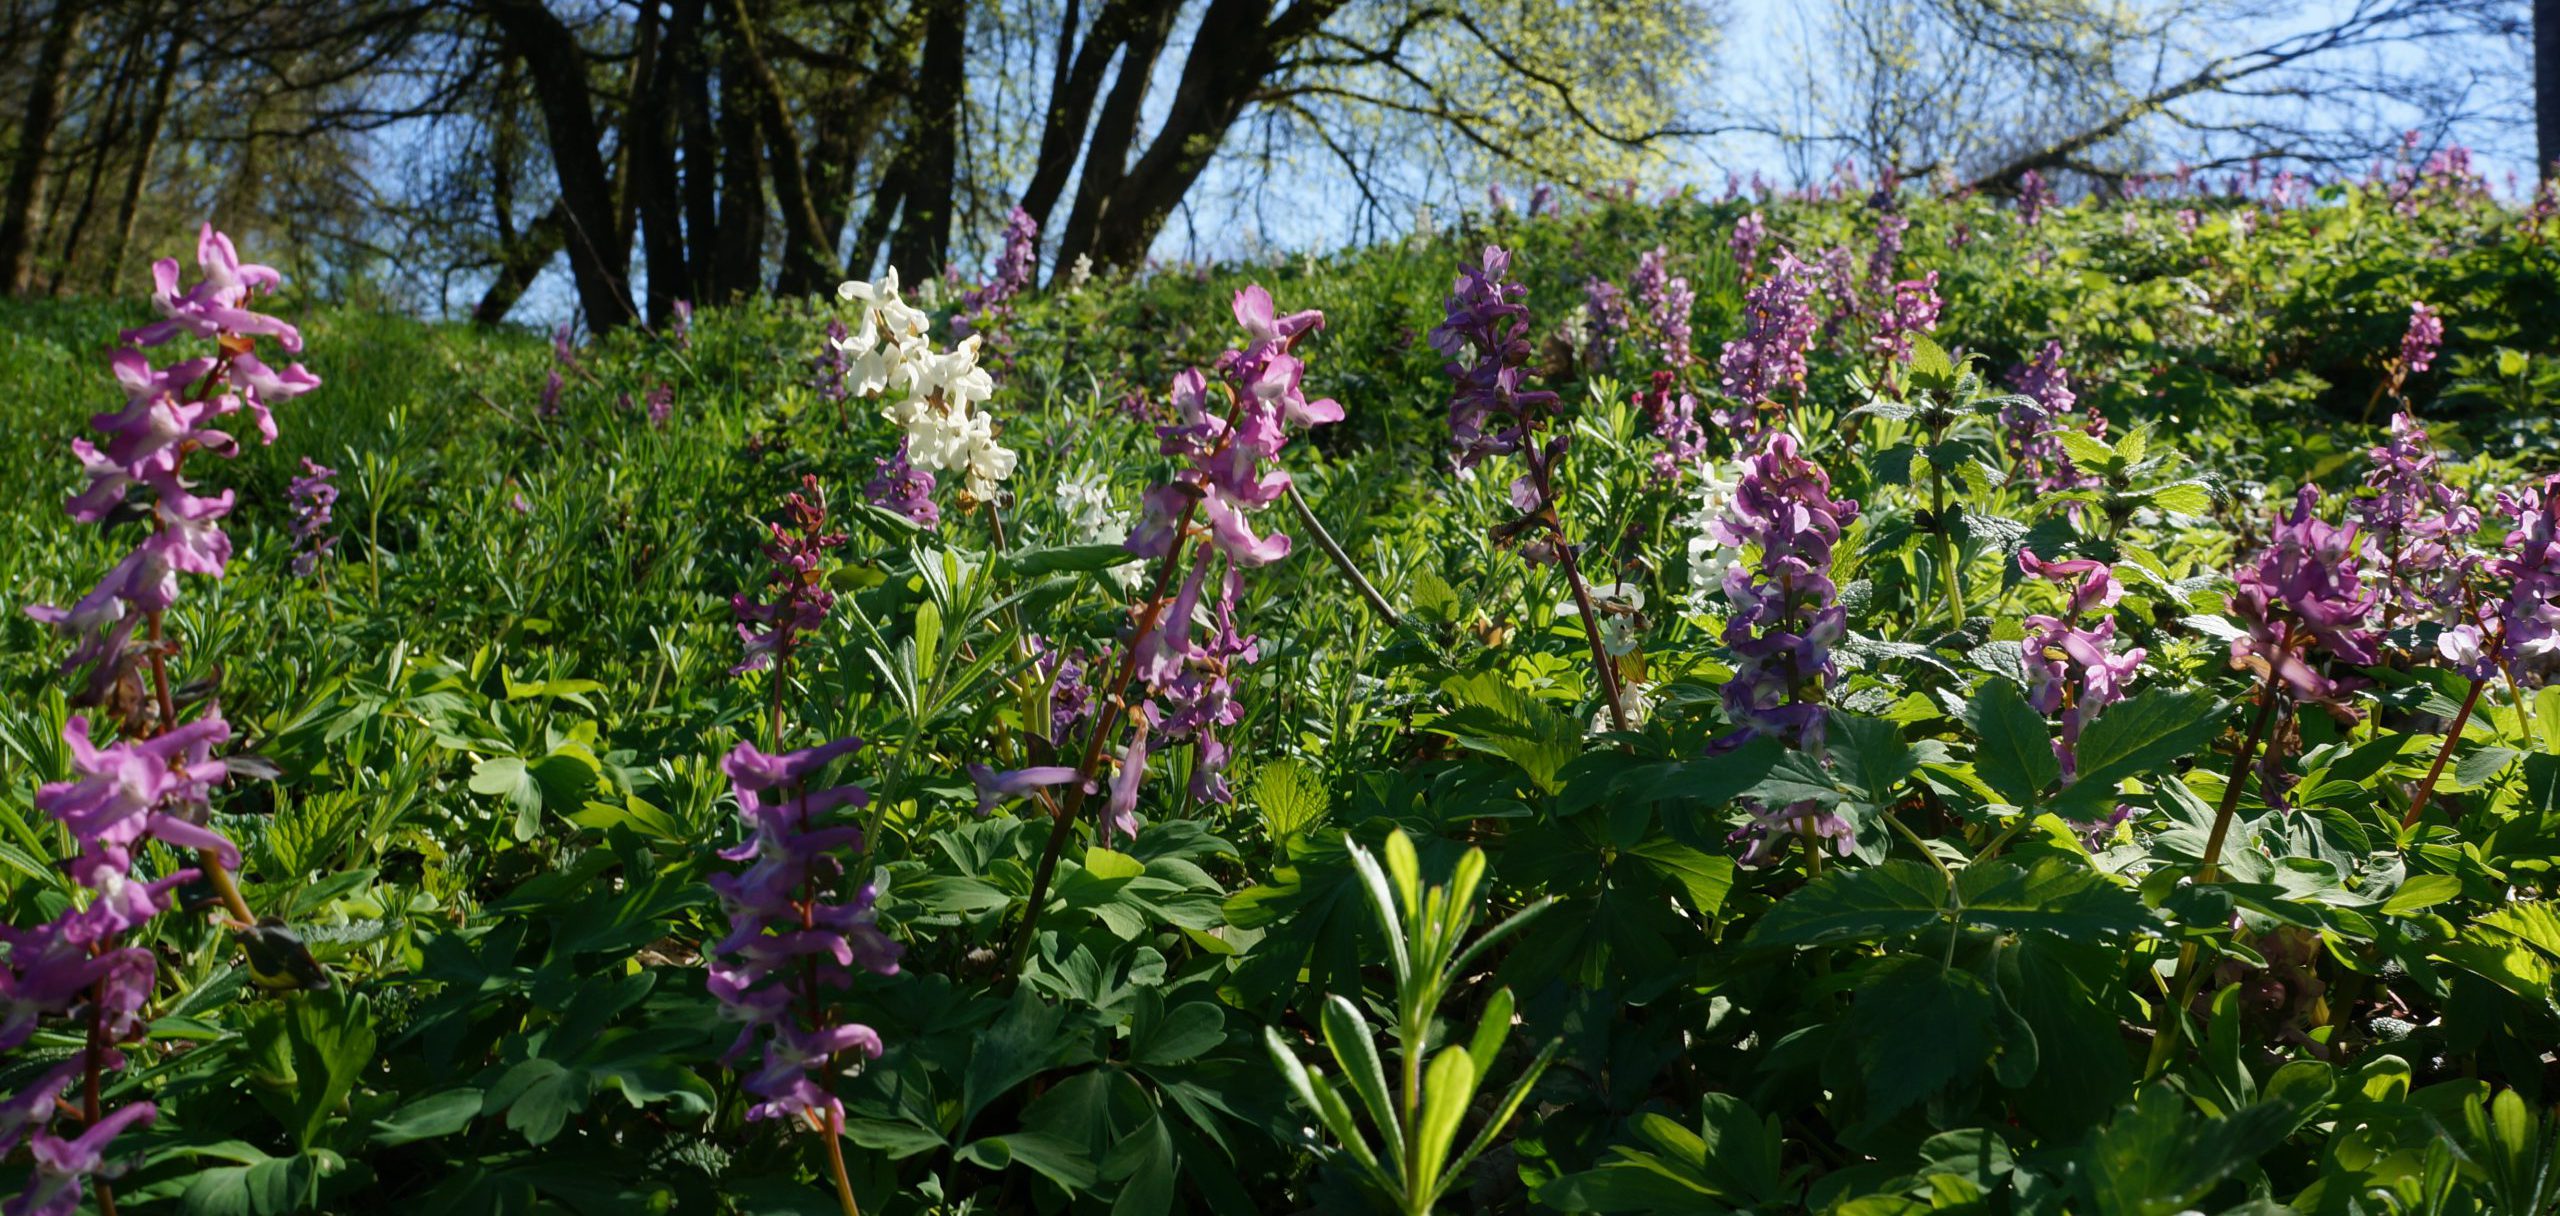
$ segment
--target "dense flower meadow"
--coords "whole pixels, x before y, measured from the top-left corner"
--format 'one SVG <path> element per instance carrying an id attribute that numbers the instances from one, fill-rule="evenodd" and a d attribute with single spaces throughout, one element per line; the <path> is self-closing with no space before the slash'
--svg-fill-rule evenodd
<path id="1" fill-rule="evenodd" d="M 2560 199 L 2500 203 L 2450 154 L 2318 188 L 2283 173 L 2135 178 L 2097 197 L 1951 195 L 1842 170 L 1821 190 L 1493 203 L 1398 244 L 1263 264 L 1038 275 L 1037 233 L 1019 210 L 989 271 L 847 283 L 830 298 L 680 309 L 664 332 L 489 334 L 316 308 L 212 225 L 134 301 L 11 307 L 6 365 L 19 415 L 0 449 L 25 474 L 0 533 L 0 1212 L 1345 1213 L 2560 1213 L 2560 364 Z"/>

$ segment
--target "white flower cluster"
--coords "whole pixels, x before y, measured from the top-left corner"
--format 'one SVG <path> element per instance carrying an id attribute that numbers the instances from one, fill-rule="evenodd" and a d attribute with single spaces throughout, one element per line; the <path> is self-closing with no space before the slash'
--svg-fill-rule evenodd
<path id="1" fill-rule="evenodd" d="M 902 299 L 894 267 L 877 284 L 849 281 L 839 285 L 839 298 L 856 306 L 860 314 L 848 337 L 834 343 L 848 361 L 847 389 L 858 396 L 897 395 L 882 413 L 907 430 L 908 462 L 920 469 L 963 474 L 965 495 L 976 500 L 991 500 L 1016 467 L 1016 453 L 996 442 L 991 416 L 981 407 L 995 391 L 991 375 L 977 364 L 980 337 L 972 335 L 947 351 L 935 351 L 927 335 L 928 315 Z"/>
<path id="2" fill-rule="evenodd" d="M 1097 475 L 1090 480 L 1062 478 L 1057 485 L 1058 499 L 1072 535 L 1081 543 L 1115 544 L 1127 540 L 1130 528 L 1130 515 L 1114 506 L 1107 479 Z M 1141 576 L 1140 564 L 1124 563 L 1108 569 L 1109 576 L 1126 589 L 1134 590 Z"/>
<path id="3" fill-rule="evenodd" d="M 1689 601 L 1692 611 L 1702 610 L 1708 597 L 1720 591 L 1726 574 L 1744 555 L 1725 546 L 1710 527 L 1729 518 L 1740 481 L 1737 468 L 1701 461 L 1689 471 L 1695 482 L 1695 510 L 1675 521 L 1689 533 L 1687 544 L 1690 591 Z"/>

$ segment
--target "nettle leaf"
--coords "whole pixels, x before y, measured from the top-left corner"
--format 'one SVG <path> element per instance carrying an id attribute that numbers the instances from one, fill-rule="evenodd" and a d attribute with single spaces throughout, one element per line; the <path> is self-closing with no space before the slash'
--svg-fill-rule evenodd
<path id="1" fill-rule="evenodd" d="M 1944 967 L 1938 959 L 1900 954 L 1883 960 L 1860 975 L 1848 1023 L 1866 1093 L 1868 1123 L 1878 1123 L 1981 1069 L 1996 1044 L 1993 1027 L 1998 1011 L 1987 983 L 1969 971 Z"/>
<path id="2" fill-rule="evenodd" d="M 2136 696 L 2108 708 L 2084 728 L 2077 745 L 2078 776 L 2054 798 L 2054 809 L 2066 818 L 2085 819 L 2115 800 L 2120 782 L 2154 773 L 2202 751 L 2222 726 L 2223 708 L 2212 696 L 2187 691 L 2155 691 Z"/>
<path id="3" fill-rule="evenodd" d="M 2004 860 L 1972 866 L 1959 873 L 1957 883 L 1959 912 L 1963 922 L 2008 931 L 2042 931 L 2075 938 L 2128 935 L 2153 926 L 2153 917 L 2139 896 L 2091 867 L 2066 857 L 2054 856 L 2038 860 L 2028 869 Z"/>
<path id="4" fill-rule="evenodd" d="M 1484 672 L 1466 676 L 1454 676 L 1443 682 L 1442 690 L 1457 706 L 1434 721 L 1432 727 L 1468 747 L 1506 757 L 1523 769 L 1540 789 L 1551 794 L 1559 789 L 1558 773 L 1582 751 L 1580 727 L 1573 720 L 1515 686 L 1498 673 Z"/>
<path id="5" fill-rule="evenodd" d="M 1924 863 L 1896 858 L 1866 869 L 1832 869 L 1777 904 L 1753 928 L 1745 941 L 1750 947 L 1771 949 L 1874 940 L 1915 932 L 1945 917 L 1949 887 L 1937 871 Z"/>
<path id="6" fill-rule="evenodd" d="M 2306 1060 L 2311 1070 L 2281 1069 L 2270 1082 L 2264 1100 L 2226 1117 L 2207 1117 L 2191 1109 L 2188 1100 L 2164 1084 L 2143 1090 L 2135 1104 L 2098 1133 L 2080 1155 L 2082 1185 L 2101 1216 L 2167 1216 L 2187 1209 L 2220 1181 L 2276 1147 L 2325 1105 L 2331 1086 L 2329 1066 Z"/>
<path id="7" fill-rule="evenodd" d="M 1974 773 L 2014 807 L 2031 808 L 2042 792 L 2059 780 L 2060 770 L 2045 717 L 2030 706 L 2016 684 L 2004 679 L 1985 680 L 1966 707 L 1966 720 L 1979 738 L 1974 765 Z"/>
<path id="8" fill-rule="evenodd" d="M 1918 770 L 1919 760 L 1896 724 L 1881 719 L 1832 711 L 1829 715 L 1829 736 L 1831 753 L 1838 759 L 1846 783 L 1863 794 L 1867 802 L 1881 806 L 1892 802 L 1896 790 Z"/>

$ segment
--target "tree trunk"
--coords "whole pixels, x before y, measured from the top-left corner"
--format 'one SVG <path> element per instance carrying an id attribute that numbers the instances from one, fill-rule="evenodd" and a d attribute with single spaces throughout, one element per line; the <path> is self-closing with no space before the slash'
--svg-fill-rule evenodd
<path id="1" fill-rule="evenodd" d="M 841 276 L 835 260 L 836 234 L 821 220 L 800 149 L 797 130 L 780 83 L 758 45 L 753 21 L 742 0 L 722 0 L 724 18 L 728 21 L 746 74 L 744 82 L 764 135 L 776 196 L 781 212 L 785 237 L 776 293 L 798 296 Z"/>
<path id="2" fill-rule="evenodd" d="M 5 202 L 0 202 L 0 288 L 13 295 L 25 295 L 32 285 L 36 250 L 35 239 L 41 207 L 41 187 L 60 117 L 60 94 L 72 48 L 88 5 L 82 0 L 57 0 L 38 54 L 20 125 L 17 151 L 7 185 Z"/>
<path id="3" fill-rule="evenodd" d="M 688 28 L 681 8 L 669 25 L 625 122 L 629 170 L 626 197 L 635 214 L 641 241 L 640 254 L 646 271 L 645 310 L 648 324 L 655 328 L 666 324 L 675 303 L 688 290 L 679 178 L 675 155 L 673 115 L 686 38 L 699 38 L 699 22 Z"/>
<path id="4" fill-rule="evenodd" d="M 2560 169 L 2560 0 L 2533 0 L 2533 35 L 2535 51 L 2536 113 L 2538 170 L 2541 180 L 2550 180 Z"/>
<path id="5" fill-rule="evenodd" d="M 944 270 L 950 251 L 968 13 L 965 0 L 926 0 L 926 30 L 922 57 L 903 149 L 907 184 L 898 227 L 889 244 L 889 262 L 909 282 L 919 282 Z"/>
<path id="6" fill-rule="evenodd" d="M 1157 14 L 1150 10 L 1166 7 L 1151 0 L 1110 0 L 1096 16 L 1093 27 L 1080 48 L 1073 45 L 1073 5 L 1061 29 L 1058 66 L 1046 111 L 1041 142 L 1021 205 L 1045 233 L 1082 147 L 1102 79 L 1116 51 Z M 1153 54 L 1144 56 L 1152 65 Z"/>
<path id="7" fill-rule="evenodd" d="M 556 203 L 522 233 L 504 242 L 497 274 L 472 312 L 472 322 L 484 328 L 502 324 L 537 276 L 566 245 L 568 225 L 562 203 Z"/>
<path id="8" fill-rule="evenodd" d="M 488 10 L 501 29 L 509 52 L 521 61 L 529 73 L 556 172 L 566 248 L 581 307 L 591 330 L 609 330 L 637 319 L 628 289 L 629 235 L 619 226 L 616 200 L 604 158 L 602 134 L 589 100 L 589 61 L 573 32 L 538 0 L 487 0 Z"/>
<path id="9" fill-rule="evenodd" d="M 1109 207 L 1111 195 L 1123 179 L 1136 138 L 1144 99 L 1157 61 L 1169 36 L 1172 14 L 1169 9 L 1152 13 L 1128 38 L 1114 85 L 1094 123 L 1075 200 L 1057 252 L 1056 265 L 1064 271 L 1080 257 L 1090 254 L 1099 219 Z"/>
<path id="10" fill-rule="evenodd" d="M 146 8 L 133 27 L 123 32 L 123 45 L 108 82 L 104 117 L 90 129 L 85 172 L 69 227 L 62 240 L 45 290 L 49 296 L 61 293 L 95 215 L 108 162 L 135 117 L 132 110 L 141 81 L 137 71 L 150 30 L 152 15 Z M 64 167 L 66 185 L 70 167 Z"/>
<path id="11" fill-rule="evenodd" d="M 731 22 L 723 31 L 717 128 L 720 147 L 720 207 L 716 259 L 712 269 L 714 299 L 732 302 L 754 294 L 761 287 L 768 207 L 764 194 L 762 135 L 740 33 Z"/>
<path id="12" fill-rule="evenodd" d="M 138 142 L 119 202 L 113 247 L 101 270 L 100 288 L 111 293 L 120 282 L 134 240 L 140 202 L 165 125 L 169 102 L 184 56 L 188 33 L 182 24 L 172 30 L 154 82 L 151 98 L 144 114 Z"/>
<path id="13" fill-rule="evenodd" d="M 707 0 L 676 0 L 675 26 L 690 31 L 675 44 L 678 52 L 675 101 L 682 154 L 682 200 L 687 243 L 687 299 L 700 303 L 715 300 L 715 269 L 718 258 L 718 182 L 719 150 L 710 85 L 709 54 L 705 39 Z"/>

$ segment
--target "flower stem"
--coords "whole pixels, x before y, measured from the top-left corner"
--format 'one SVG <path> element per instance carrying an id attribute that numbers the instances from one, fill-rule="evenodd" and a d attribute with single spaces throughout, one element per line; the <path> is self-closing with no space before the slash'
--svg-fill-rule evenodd
<path id="1" fill-rule="evenodd" d="M 1967 617 L 1962 595 L 1960 560 L 1946 517 L 1947 505 L 1942 471 L 1932 456 L 1930 464 L 1933 501 L 1933 517 L 1943 580 L 1952 621 L 1951 628 L 1961 629 Z"/>
<path id="2" fill-rule="evenodd" d="M 1524 448 L 1525 460 L 1538 483 L 1540 500 L 1544 503 L 1545 523 L 1555 542 L 1559 567 L 1565 576 L 1577 606 L 1582 628 L 1594 662 L 1595 673 L 1615 731 L 1626 732 L 1629 728 L 1615 664 L 1600 637 L 1597 613 L 1580 568 L 1574 548 L 1567 536 L 1556 503 L 1552 464 L 1535 445 Z"/>
<path id="3" fill-rule="evenodd" d="M 2488 681 L 2475 679 L 2447 733 L 2443 743 L 2401 822 L 2403 829 L 2415 826 L 2422 815 L 2455 747 L 2459 741 L 2487 685 Z"/>
<path id="4" fill-rule="evenodd" d="M 2245 788 L 2253 760 L 2271 724 L 2279 699 L 2278 676 L 2290 653 L 2290 629 L 2270 660 L 2259 694 L 2259 710 L 2242 748 L 2236 755 L 2194 883 L 2201 885 L 2218 881 L 2220 858 L 2238 802 Z M 2182 1013 L 2194 999 L 2202 983 L 2204 971 L 2197 966 L 2198 946 L 2192 938 L 2181 947 L 2178 965 L 2172 981 L 2173 999 L 2161 1009 L 2143 1079 L 2154 1080 L 2164 1071 L 2178 1040 Z"/>
<path id="5" fill-rule="evenodd" d="M 1135 676 L 1137 643 L 1153 632 L 1166 606 L 1166 598 L 1188 547 L 1188 534 L 1198 506 L 1196 498 L 1187 504 L 1172 534 L 1173 539 L 1164 558 L 1160 560 L 1151 591 L 1134 630 L 1122 645 L 1122 658 L 1109 691 L 1098 702 L 1091 735 L 1077 770 L 1078 778 L 1069 784 L 1053 813 L 1052 830 L 1036 870 L 1014 952 L 1014 970 L 1018 975 L 1034 944 L 1036 927 L 1054 872 L 1086 796 L 1086 790 L 1099 768 L 1104 747 L 1120 725 L 1123 695 Z"/>
<path id="6" fill-rule="evenodd" d="M 845 1216 L 859 1216 L 859 1210 L 850 1182 L 842 1146 L 842 1117 L 840 1111 L 829 1114 L 828 1124 L 823 1130 L 829 1165 L 840 1206 Z"/>
<path id="7" fill-rule="evenodd" d="M 1319 521 L 1292 482 L 1286 488 L 1285 492 L 1301 523 L 1307 528 L 1319 547 L 1343 574 L 1363 600 L 1392 628 L 1403 629 L 1406 622 L 1388 603 L 1375 586 L 1366 578 L 1343 548 Z"/>
<path id="8" fill-rule="evenodd" d="M 232 918 L 244 929 L 256 924 L 256 918 L 218 854 L 210 849 L 197 849 L 196 855 L 203 879 L 215 892 Z M 162 612 L 147 613 L 147 634 L 151 644 L 149 662 L 160 719 L 153 736 L 175 727 L 176 712 L 165 657 L 159 644 L 163 638 Z"/>

